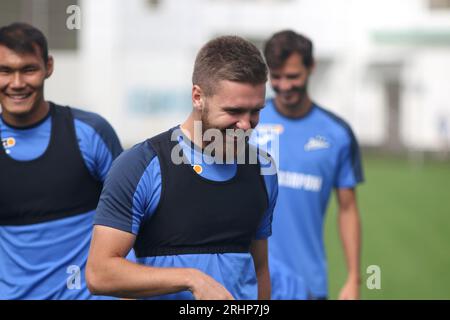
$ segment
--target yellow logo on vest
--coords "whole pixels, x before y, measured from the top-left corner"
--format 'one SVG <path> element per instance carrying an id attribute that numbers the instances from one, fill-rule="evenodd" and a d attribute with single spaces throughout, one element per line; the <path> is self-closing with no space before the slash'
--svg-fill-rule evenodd
<path id="1" fill-rule="evenodd" d="M 9 138 L 2 139 L 2 143 L 4 148 L 7 149 L 15 146 L 16 145 L 16 141 L 13 137 L 9 137 Z"/>
<path id="2" fill-rule="evenodd" d="M 2 139 L 2 143 L 3 147 L 5 150 L 6 154 L 9 154 L 11 152 L 10 148 L 14 147 L 16 144 L 16 140 L 12 137 L 7 137 L 9 138 Z"/>
<path id="3" fill-rule="evenodd" d="M 197 174 L 201 174 L 203 171 L 203 169 L 201 165 L 193 165 L 193 169 Z"/>

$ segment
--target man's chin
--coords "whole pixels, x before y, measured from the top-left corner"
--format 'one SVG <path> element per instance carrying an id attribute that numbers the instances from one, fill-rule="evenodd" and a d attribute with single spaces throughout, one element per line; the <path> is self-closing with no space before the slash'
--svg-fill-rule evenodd
<path id="1" fill-rule="evenodd" d="M 3 111 L 4 110 L 5 110 L 12 115 L 19 117 L 24 117 L 31 113 L 32 107 L 28 105 L 15 105 L 13 106 L 9 105 L 8 107 L 4 107 Z"/>
<path id="2" fill-rule="evenodd" d="M 294 111 L 298 110 L 302 108 L 302 100 L 301 98 L 299 99 L 294 99 L 283 101 L 283 105 L 288 109 L 292 111 Z"/>
<path id="3" fill-rule="evenodd" d="M 28 104 L 14 103 L 9 103 L 5 104 L 2 104 L 2 110 L 15 117 L 22 118 L 27 117 L 32 111 L 32 105 Z"/>

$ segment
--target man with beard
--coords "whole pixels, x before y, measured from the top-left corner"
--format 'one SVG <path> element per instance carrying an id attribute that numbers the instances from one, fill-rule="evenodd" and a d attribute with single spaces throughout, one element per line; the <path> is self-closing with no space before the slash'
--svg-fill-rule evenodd
<path id="1" fill-rule="evenodd" d="M 270 299 L 270 280 L 267 257 L 267 239 L 271 233 L 272 213 L 277 195 L 277 174 L 260 175 L 264 165 L 273 165 L 267 155 L 257 156 L 258 161 L 248 161 L 255 150 L 249 147 L 244 134 L 257 125 L 260 111 L 264 105 L 267 68 L 261 55 L 254 45 L 238 37 L 224 36 L 210 41 L 199 52 L 194 65 L 192 95 L 193 111 L 184 123 L 133 147 L 118 158 L 110 171 L 99 202 L 86 274 L 89 287 L 94 294 L 133 298 L 176 299 Z M 138 263 L 129 262 L 123 258 L 134 247 Z M 239 143 L 244 143 L 244 148 L 239 148 Z"/>
<path id="2" fill-rule="evenodd" d="M 314 68 L 313 45 L 309 39 L 290 30 L 276 33 L 265 44 L 264 53 L 270 72 L 270 82 L 276 94 L 275 98 L 267 101 L 258 126 L 259 139 L 258 143 L 270 143 L 271 139 L 276 138 L 279 145 L 279 154 L 274 156 L 278 161 L 279 196 L 275 210 L 276 219 L 273 225 L 273 236 L 270 241 L 269 251 L 273 298 L 295 299 L 303 296 L 302 280 L 306 285 L 306 289 L 311 299 L 327 299 L 328 293 L 326 260 L 323 239 L 323 224 L 331 190 L 335 188 L 339 209 L 338 222 L 348 270 L 348 277 L 339 295 L 339 299 L 355 299 L 359 298 L 360 266 L 360 223 L 354 186 L 363 181 L 363 177 L 358 145 L 349 125 L 335 115 L 321 107 L 310 99 L 307 88 L 308 80 Z"/>

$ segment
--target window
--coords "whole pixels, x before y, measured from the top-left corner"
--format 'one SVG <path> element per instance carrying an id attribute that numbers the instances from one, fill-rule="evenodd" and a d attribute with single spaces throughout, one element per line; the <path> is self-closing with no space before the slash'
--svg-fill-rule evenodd
<path id="1" fill-rule="evenodd" d="M 147 0 L 147 2 L 150 7 L 150 8 L 155 9 L 157 9 L 161 3 L 161 0 Z"/>
<path id="2" fill-rule="evenodd" d="M 46 36 L 48 40 L 50 49 L 71 50 L 76 50 L 78 47 L 78 37 L 79 29 L 69 30 L 66 25 L 66 21 L 69 16 L 66 12 L 67 8 L 72 5 L 78 5 L 79 0 L 0 0 L 0 25 L 3 26 L 15 22 L 24 22 L 29 23 L 41 30 Z"/>
<path id="3" fill-rule="evenodd" d="M 429 5 L 430 9 L 435 10 L 450 9 L 450 0 L 429 0 Z"/>

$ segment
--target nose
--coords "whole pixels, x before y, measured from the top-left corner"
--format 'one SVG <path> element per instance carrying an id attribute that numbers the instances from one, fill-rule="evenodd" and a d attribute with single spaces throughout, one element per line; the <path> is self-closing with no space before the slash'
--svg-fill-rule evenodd
<path id="1" fill-rule="evenodd" d="M 24 86 L 25 88 L 25 83 L 23 80 L 23 78 L 19 72 L 15 72 L 13 75 L 12 82 L 11 80 L 10 87 L 13 89 L 22 89 Z"/>
<path id="2" fill-rule="evenodd" d="M 292 88 L 292 84 L 291 83 L 288 79 L 284 78 L 281 78 L 279 81 L 279 89 L 282 91 L 288 91 Z"/>
<path id="3" fill-rule="evenodd" d="M 252 128 L 251 123 L 251 118 L 249 113 L 245 113 L 247 114 L 242 115 L 239 120 L 237 124 L 237 128 L 246 131 Z"/>

